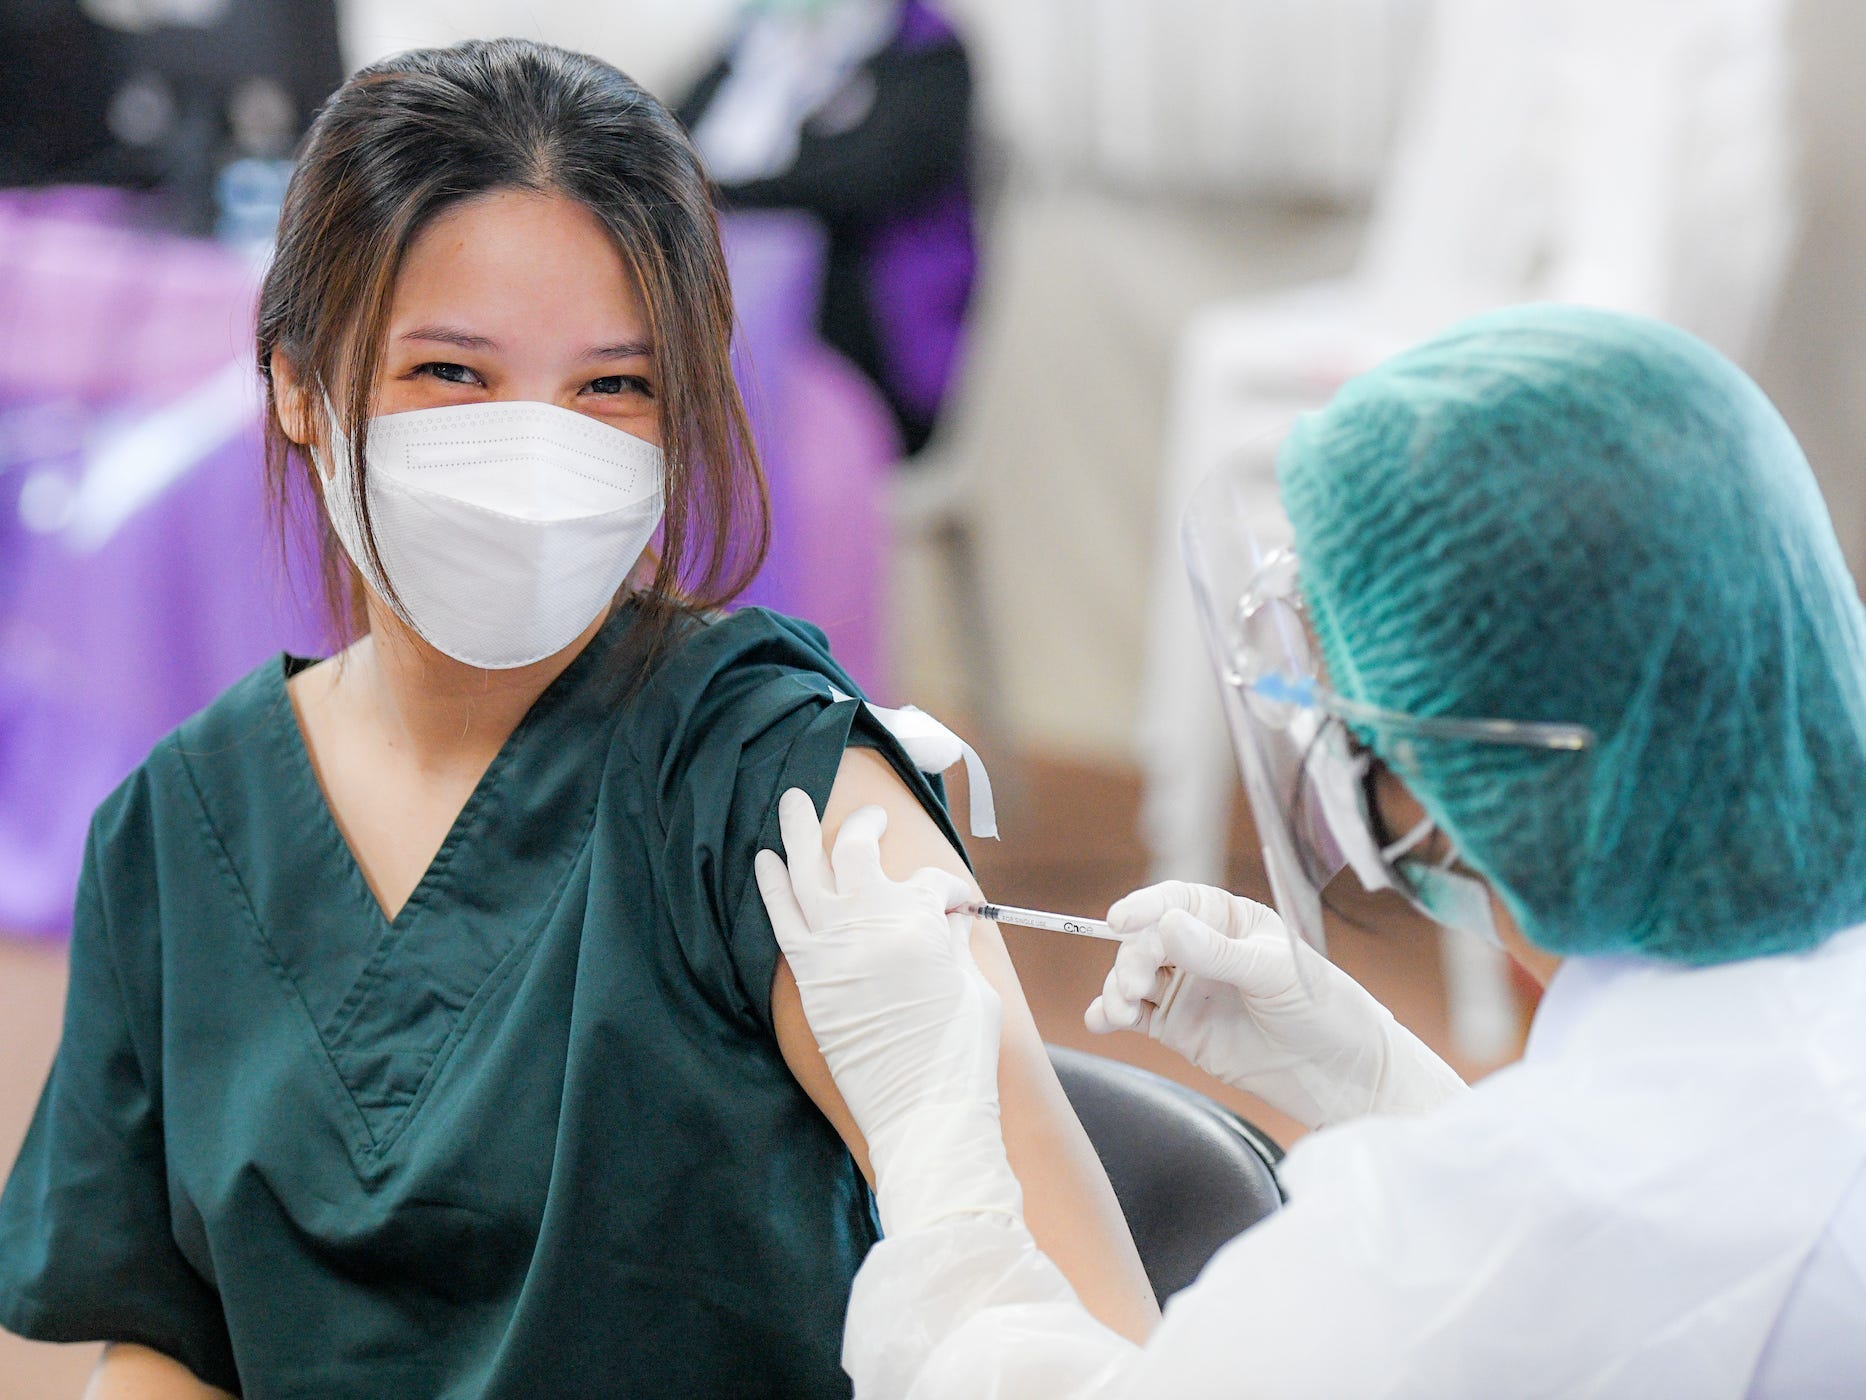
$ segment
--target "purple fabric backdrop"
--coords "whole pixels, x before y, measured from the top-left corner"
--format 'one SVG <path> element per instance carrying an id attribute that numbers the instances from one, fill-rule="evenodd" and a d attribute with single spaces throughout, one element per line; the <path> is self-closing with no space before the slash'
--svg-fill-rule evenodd
<path id="1" fill-rule="evenodd" d="M 888 693 L 882 610 L 888 538 L 884 499 L 887 475 L 899 455 L 898 437 L 885 403 L 868 380 L 821 342 L 814 330 L 827 239 L 806 214 L 750 211 L 731 214 L 722 221 L 741 327 L 734 360 L 772 489 L 773 533 L 767 564 L 743 600 L 809 619 L 823 627 L 838 658 L 854 678 L 879 699 Z"/>
<path id="2" fill-rule="evenodd" d="M 64 929 L 89 812 L 166 731 L 271 651 L 315 643 L 315 633 L 291 612 L 268 535 L 257 463 L 257 388 L 246 368 L 256 274 L 247 260 L 213 244 L 147 235 L 126 226 L 135 203 L 107 192 L 80 190 L 0 195 L 0 624 L 0 927 L 48 933 Z"/>

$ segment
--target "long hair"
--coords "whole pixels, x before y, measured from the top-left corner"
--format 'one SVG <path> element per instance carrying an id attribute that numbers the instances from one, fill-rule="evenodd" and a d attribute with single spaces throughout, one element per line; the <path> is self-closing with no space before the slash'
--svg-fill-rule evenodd
<path id="1" fill-rule="evenodd" d="M 631 79 L 599 59 L 509 37 L 404 53 L 360 70 L 326 102 L 312 123 L 284 200 L 276 253 L 260 293 L 256 351 L 267 394 L 266 467 L 270 496 L 281 521 L 305 492 L 317 499 L 312 456 L 283 432 L 270 367 L 275 350 L 289 361 L 311 404 L 328 400 L 352 447 L 346 472 L 371 564 L 382 574 L 363 481 L 367 433 L 398 270 L 416 236 L 445 208 L 498 189 L 557 194 L 583 204 L 608 229 L 638 283 L 651 323 L 666 469 L 666 513 L 652 575 L 638 590 L 639 612 L 625 651 L 635 680 L 646 674 L 676 620 L 729 603 L 754 577 L 769 543 L 768 494 L 728 355 L 734 315 L 715 213 L 701 162 L 675 118 Z M 367 630 L 361 580 L 321 510 L 317 546 L 328 626 L 341 642 Z"/>

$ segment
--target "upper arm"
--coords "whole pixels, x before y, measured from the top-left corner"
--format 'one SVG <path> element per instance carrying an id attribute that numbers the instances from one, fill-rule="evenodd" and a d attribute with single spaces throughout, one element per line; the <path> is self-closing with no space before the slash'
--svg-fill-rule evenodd
<path id="1" fill-rule="evenodd" d="M 1139 1341 L 1147 1335 L 1159 1313 L 1111 1186 L 1055 1075 L 996 925 L 977 919 L 970 938 L 975 961 L 1003 1000 L 1003 1023 L 999 1079 L 1002 1123 L 1009 1160 L 1024 1189 L 1026 1218 L 1034 1237 L 1066 1275 L 1088 1309 L 1113 1329 Z M 832 844 L 844 818 L 862 806 L 880 805 L 890 818 L 882 846 L 884 868 L 897 880 L 931 865 L 972 878 L 962 858 L 880 753 L 861 748 L 846 750 L 823 817 L 824 842 Z M 772 990 L 772 1012 L 781 1050 L 800 1083 L 836 1127 L 868 1174 L 866 1150 L 809 1030 L 789 968 L 780 961 Z"/>
<path id="2" fill-rule="evenodd" d="M 182 1364 L 158 1352 L 136 1344 L 118 1343 L 107 1347 L 86 1389 L 84 1400 L 233 1400 L 229 1394 L 200 1380 Z"/>

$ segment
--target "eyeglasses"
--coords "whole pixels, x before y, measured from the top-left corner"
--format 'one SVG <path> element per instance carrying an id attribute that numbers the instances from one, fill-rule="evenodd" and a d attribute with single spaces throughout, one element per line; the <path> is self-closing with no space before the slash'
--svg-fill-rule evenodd
<path id="1" fill-rule="evenodd" d="M 1393 737 L 1461 741 L 1574 751 L 1590 749 L 1596 742 L 1592 729 L 1576 724 L 1502 719 L 1420 716 L 1382 708 L 1345 697 L 1321 683 L 1320 654 L 1299 588 L 1297 555 L 1291 548 L 1271 550 L 1235 607 L 1231 642 L 1221 659 L 1226 682 L 1240 691 L 1256 718 L 1269 727 L 1288 729 L 1295 715 L 1310 709 L 1331 716 L 1359 729 Z M 1390 760 L 1402 773 L 1411 765 L 1398 756 Z"/>

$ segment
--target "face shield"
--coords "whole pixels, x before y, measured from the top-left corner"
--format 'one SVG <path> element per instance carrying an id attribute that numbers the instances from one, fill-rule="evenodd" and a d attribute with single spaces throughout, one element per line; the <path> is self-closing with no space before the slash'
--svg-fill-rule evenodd
<path id="1" fill-rule="evenodd" d="M 1330 689 L 1301 591 L 1290 528 L 1259 484 L 1239 471 L 1221 470 L 1206 480 L 1191 500 L 1182 523 L 1182 545 L 1207 647 L 1221 682 L 1222 702 L 1277 910 L 1292 934 L 1324 952 L 1323 890 L 1349 867 L 1367 891 L 1393 890 L 1436 923 L 1497 941 L 1486 884 L 1460 867 L 1456 850 L 1428 816 L 1397 833 L 1384 824 L 1375 790 L 1383 766 L 1409 785 L 1430 745 L 1455 744 L 1538 749 L 1576 765 L 1590 761 L 1596 738 L 1586 726 L 1498 719 L 1408 715 L 1355 701 Z"/>

